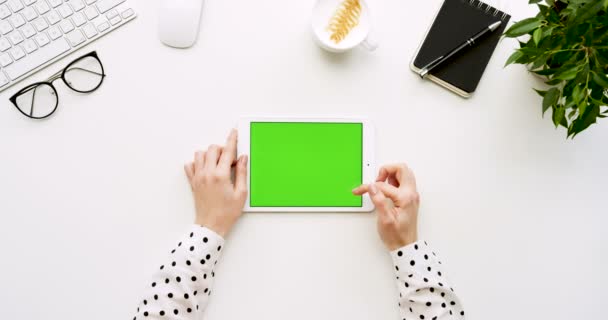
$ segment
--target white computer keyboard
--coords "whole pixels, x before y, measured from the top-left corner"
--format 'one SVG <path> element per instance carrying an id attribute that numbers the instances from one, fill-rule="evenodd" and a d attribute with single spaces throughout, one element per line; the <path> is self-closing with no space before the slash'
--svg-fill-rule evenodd
<path id="1" fill-rule="evenodd" d="M 137 15 L 126 0 L 0 0 L 0 92 L 6 89 L 25 77 L 106 34 L 134 18 Z"/>

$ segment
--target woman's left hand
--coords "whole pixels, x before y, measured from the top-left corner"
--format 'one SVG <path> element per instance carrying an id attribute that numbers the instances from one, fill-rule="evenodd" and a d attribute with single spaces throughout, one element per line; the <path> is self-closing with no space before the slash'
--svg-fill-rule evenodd
<path id="1" fill-rule="evenodd" d="M 243 155 L 236 159 L 237 145 L 237 130 L 233 129 L 228 138 L 225 146 L 212 145 L 205 151 L 199 151 L 195 153 L 194 161 L 185 165 L 185 171 L 192 190 L 195 202 L 196 214 L 195 223 L 210 229 L 222 236 L 224 238 L 241 215 L 248 192 L 247 187 L 247 165 L 248 157 Z M 231 178 L 231 169 L 236 160 L 236 167 L 235 182 Z"/>

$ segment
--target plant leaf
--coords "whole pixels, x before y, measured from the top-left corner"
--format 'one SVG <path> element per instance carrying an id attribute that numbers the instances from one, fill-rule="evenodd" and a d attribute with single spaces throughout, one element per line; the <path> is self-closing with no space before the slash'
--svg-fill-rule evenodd
<path id="1" fill-rule="evenodd" d="M 548 69 L 538 70 L 532 71 L 535 73 L 539 75 L 551 75 L 556 73 L 562 70 L 560 69 L 562 68 L 554 68 L 552 69 Z"/>
<path id="2" fill-rule="evenodd" d="M 596 123 L 596 119 L 599 115 L 600 108 L 596 105 L 592 106 L 590 105 L 584 114 L 579 114 L 579 118 L 573 122 L 571 126 L 568 131 L 568 135 L 573 137 L 587 128 L 592 124 Z"/>
<path id="3" fill-rule="evenodd" d="M 605 0 L 604 2 L 597 0 L 593 1 L 590 1 L 578 10 L 575 15 L 570 16 L 572 25 L 576 25 L 586 21 L 589 19 L 594 17 L 605 5 Z"/>
<path id="4" fill-rule="evenodd" d="M 538 46 L 539 43 L 542 38 L 542 28 L 537 28 L 533 33 L 533 39 L 534 43 Z"/>
<path id="5" fill-rule="evenodd" d="M 552 79 L 565 80 L 571 80 L 575 78 L 579 72 L 579 66 L 575 66 L 571 68 L 559 73 L 555 74 Z"/>
<path id="6" fill-rule="evenodd" d="M 542 24 L 542 20 L 536 17 L 532 18 L 528 18 L 520 21 L 516 23 L 512 26 L 505 32 L 505 36 L 510 37 L 517 37 L 526 34 L 531 31 L 536 29 Z"/>
<path id="7" fill-rule="evenodd" d="M 577 85 L 578 86 L 575 86 L 572 93 L 572 97 L 575 104 L 577 104 L 581 101 L 583 97 L 583 93 L 581 87 Z"/>
<path id="8" fill-rule="evenodd" d="M 554 79 L 552 80 L 544 82 L 548 85 L 557 85 L 563 82 L 563 80 L 558 79 Z"/>
<path id="9" fill-rule="evenodd" d="M 531 68 L 533 70 L 543 66 L 546 64 L 549 57 L 549 55 L 541 55 L 535 60 L 534 61 Z"/>
<path id="10" fill-rule="evenodd" d="M 605 77 L 607 76 L 600 75 L 594 72 L 593 73 L 593 80 L 600 86 L 604 88 L 608 88 L 608 79 Z"/>
<path id="11" fill-rule="evenodd" d="M 548 108 L 556 104 L 559 98 L 560 94 L 560 93 L 559 89 L 555 88 L 551 88 L 550 90 L 545 93 L 542 104 L 542 112 L 543 116 L 544 114 Z"/>
<path id="12" fill-rule="evenodd" d="M 583 101 L 582 100 L 580 104 L 579 102 L 578 108 L 579 114 L 584 114 L 588 105 L 588 104 Z M 574 110 L 576 110 L 575 108 Z"/>
<path id="13" fill-rule="evenodd" d="M 532 89 L 536 92 L 542 97 L 544 97 L 548 91 L 539 90 L 537 89 Z"/>
<path id="14" fill-rule="evenodd" d="M 519 59 L 524 56 L 523 52 L 516 50 L 508 59 L 505 64 L 503 68 L 513 63 Z"/>
<path id="15" fill-rule="evenodd" d="M 554 124 L 556 128 L 561 124 L 563 119 L 564 119 L 565 113 L 565 108 L 561 107 L 556 107 L 558 108 L 553 109 L 553 114 L 552 119 Z"/>
<path id="16" fill-rule="evenodd" d="M 555 28 L 555 26 L 548 26 L 550 27 L 543 28 L 542 37 L 540 38 L 545 38 L 550 36 Z"/>

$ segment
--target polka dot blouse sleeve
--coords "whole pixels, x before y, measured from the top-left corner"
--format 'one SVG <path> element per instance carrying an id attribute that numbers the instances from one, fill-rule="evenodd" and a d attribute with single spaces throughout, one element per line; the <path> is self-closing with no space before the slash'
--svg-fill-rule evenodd
<path id="1" fill-rule="evenodd" d="M 445 275 L 441 263 L 438 258 L 425 241 L 419 241 L 391 252 L 395 268 L 399 294 L 399 303 L 401 318 L 409 320 L 448 320 L 465 319 L 463 307 Z"/>
<path id="2" fill-rule="evenodd" d="M 213 279 L 215 275 L 214 268 L 220 255 L 224 241 L 222 237 L 209 229 L 195 225 L 184 236 L 176 245 L 162 265 L 159 266 L 147 287 L 146 293 L 139 303 L 134 320 L 155 319 L 178 319 L 187 320 L 200 319 L 210 296 Z"/>

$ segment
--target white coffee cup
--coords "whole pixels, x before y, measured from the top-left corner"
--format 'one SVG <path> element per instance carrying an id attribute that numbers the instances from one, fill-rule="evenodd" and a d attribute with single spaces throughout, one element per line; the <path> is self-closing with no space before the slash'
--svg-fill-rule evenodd
<path id="1" fill-rule="evenodd" d="M 371 51 L 375 50 L 378 46 L 376 42 L 372 40 L 370 36 L 371 30 L 371 21 L 368 6 L 364 0 L 359 0 L 361 7 L 361 11 L 358 25 L 354 27 L 342 41 L 336 43 L 330 38 L 331 34 L 326 28 L 343 0 L 318 0 L 313 10 L 311 23 L 312 27 L 313 36 L 318 45 L 325 50 L 332 52 L 344 52 L 360 45 Z"/>

